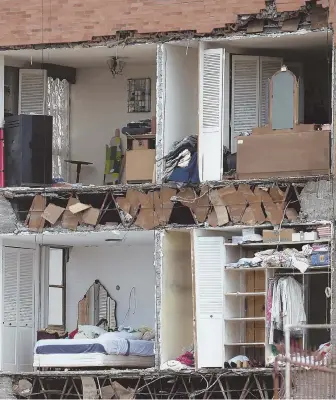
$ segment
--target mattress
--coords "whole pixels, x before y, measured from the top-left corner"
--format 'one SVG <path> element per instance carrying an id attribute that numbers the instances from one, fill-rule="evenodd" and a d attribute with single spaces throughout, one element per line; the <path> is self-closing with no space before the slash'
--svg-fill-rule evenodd
<path id="1" fill-rule="evenodd" d="M 34 351 L 34 355 L 51 355 L 90 354 L 115 355 L 121 355 L 126 357 L 130 356 L 149 357 L 154 356 L 154 342 L 152 341 L 126 339 L 124 338 L 116 337 L 107 333 L 95 339 L 51 339 L 41 340 L 36 343 Z"/>
<path id="2" fill-rule="evenodd" d="M 100 353 L 83 353 L 81 354 L 34 354 L 34 358 L 33 367 L 38 368 L 70 368 L 107 367 L 146 368 L 154 367 L 154 356 L 136 356 L 128 355 L 130 356 L 116 355 L 108 355 Z"/>

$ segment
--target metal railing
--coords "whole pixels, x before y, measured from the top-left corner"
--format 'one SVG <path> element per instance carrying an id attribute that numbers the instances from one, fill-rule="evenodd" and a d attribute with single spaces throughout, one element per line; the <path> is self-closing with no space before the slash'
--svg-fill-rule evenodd
<path id="1" fill-rule="evenodd" d="M 285 363 L 285 395 L 285 399 L 300 398 L 324 399 L 331 398 L 336 398 L 336 368 L 333 368 L 334 364 L 333 360 L 336 360 L 336 350 L 331 345 L 328 355 L 323 356 L 319 350 L 311 349 L 304 349 L 300 350 L 296 349 L 293 354 L 290 347 L 291 339 L 291 331 L 296 330 L 301 330 L 305 332 L 312 330 L 326 330 L 335 331 L 336 325 L 326 324 L 318 324 L 314 325 L 289 325 L 284 328 L 285 338 L 285 356 L 281 355 L 277 357 L 277 368 L 280 363 Z"/>

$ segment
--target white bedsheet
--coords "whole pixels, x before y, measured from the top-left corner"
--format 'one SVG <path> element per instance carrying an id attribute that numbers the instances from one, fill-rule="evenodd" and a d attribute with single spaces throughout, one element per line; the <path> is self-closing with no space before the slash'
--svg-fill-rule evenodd
<path id="1" fill-rule="evenodd" d="M 126 355 L 128 348 L 128 341 L 129 343 L 129 355 L 140 356 L 154 356 L 154 341 L 138 340 L 127 340 L 123 338 L 117 337 L 114 335 L 110 335 L 110 333 L 107 333 L 95 339 L 47 339 L 41 340 L 37 342 L 34 349 L 34 353 L 36 354 L 36 349 L 40 346 L 59 346 L 64 348 L 64 346 L 68 346 L 85 345 L 97 343 L 103 346 L 107 354 L 120 355 Z"/>

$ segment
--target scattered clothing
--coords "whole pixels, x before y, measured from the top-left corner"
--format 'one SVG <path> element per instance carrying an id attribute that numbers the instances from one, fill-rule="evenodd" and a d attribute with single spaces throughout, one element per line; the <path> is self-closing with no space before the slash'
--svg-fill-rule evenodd
<path id="1" fill-rule="evenodd" d="M 189 367 L 193 367 L 194 365 L 194 356 L 192 352 L 188 352 L 188 351 L 184 353 L 184 354 L 177 358 L 177 362 L 178 361 L 185 365 Z"/>
<path id="2" fill-rule="evenodd" d="M 193 351 L 186 351 L 185 353 L 180 356 L 175 360 L 170 360 L 164 363 L 161 367 L 161 369 L 179 371 L 183 369 L 195 368 L 194 367 L 195 363 L 194 362 L 194 355 Z"/>
<path id="3" fill-rule="evenodd" d="M 189 183 L 195 184 L 199 183 L 198 163 L 197 156 L 197 135 L 192 135 L 186 137 L 180 141 L 174 143 L 170 152 L 164 157 L 165 165 L 165 169 L 163 179 L 165 182 L 170 181 L 188 184 Z"/>
<path id="4" fill-rule="evenodd" d="M 165 362 L 161 367 L 162 370 L 167 370 L 180 371 L 184 369 L 188 369 L 191 368 L 187 366 L 179 361 L 175 360 L 172 360 Z"/>

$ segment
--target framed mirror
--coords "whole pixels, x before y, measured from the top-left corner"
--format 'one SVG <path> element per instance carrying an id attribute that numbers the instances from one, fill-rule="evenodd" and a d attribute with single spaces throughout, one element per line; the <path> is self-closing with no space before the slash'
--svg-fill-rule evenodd
<path id="1" fill-rule="evenodd" d="M 78 302 L 78 325 L 97 325 L 99 324 L 107 330 L 112 331 L 117 329 L 116 308 L 116 302 L 110 295 L 105 287 L 99 280 L 96 280 L 89 288 L 82 299 Z"/>

